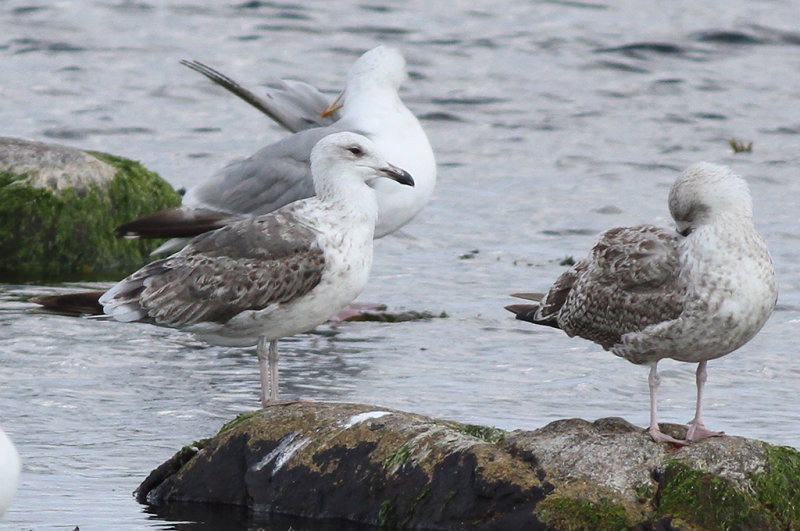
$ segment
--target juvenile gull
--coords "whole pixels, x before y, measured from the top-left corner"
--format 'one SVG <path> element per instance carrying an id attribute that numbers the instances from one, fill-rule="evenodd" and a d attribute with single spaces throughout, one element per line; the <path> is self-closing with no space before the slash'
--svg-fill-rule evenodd
<path id="1" fill-rule="evenodd" d="M 615 354 L 637 364 L 649 364 L 650 410 L 649 432 L 655 441 L 686 444 L 661 432 L 657 422 L 658 361 L 665 358 L 698 363 L 696 374 L 697 396 L 696 413 L 687 433 L 688 442 L 722 434 L 706 429 L 702 416 L 702 397 L 707 361 L 730 353 L 749 341 L 763 326 L 776 304 L 777 284 L 769 252 L 753 224 L 752 202 L 746 182 L 726 167 L 700 162 L 690 167 L 678 177 L 669 194 L 669 207 L 678 232 L 653 226 L 611 229 L 600 236 L 590 255 L 562 274 L 545 295 L 519 294 L 515 296 L 538 301 L 534 304 L 519 304 L 506 307 L 519 319 L 562 329 L 571 337 L 576 335 L 593 341 Z"/>
<path id="2" fill-rule="evenodd" d="M 360 135 L 345 132 L 331 135 L 320 141 L 310 153 L 316 196 L 295 202 L 272 213 L 239 221 L 195 238 L 176 254 L 149 264 L 112 287 L 99 299 L 106 313 L 121 321 L 142 321 L 187 331 L 212 344 L 228 346 L 257 346 L 262 385 L 261 400 L 265 406 L 278 400 L 277 339 L 309 330 L 324 322 L 352 301 L 365 286 L 372 261 L 373 235 L 378 208 L 373 186 L 386 178 L 411 187 L 414 183 L 408 173 L 386 162 L 371 141 Z"/>
<path id="3" fill-rule="evenodd" d="M 268 145 L 246 159 L 235 161 L 188 191 L 184 198 L 182 207 L 160 212 L 118 227 L 117 234 L 129 237 L 186 237 L 219 227 L 243 215 L 259 215 L 270 212 L 293 201 L 311 196 L 314 192 L 309 163 L 310 150 L 320 139 L 334 132 L 351 131 L 369 137 L 384 157 L 414 175 L 415 185 L 412 189 L 387 180 L 375 184 L 379 214 L 374 237 L 381 237 L 398 229 L 411 220 L 431 198 L 436 180 L 436 167 L 432 148 L 419 122 L 399 98 L 398 89 L 407 76 L 404 57 L 394 47 L 378 46 L 362 55 L 350 68 L 340 108 L 336 101 L 328 111 L 338 113 L 339 119 L 330 125 L 304 129 L 278 142 Z M 262 100 L 259 108 L 272 106 L 270 116 L 292 113 L 292 102 L 307 114 L 321 105 L 314 98 L 289 95 L 270 102 Z M 284 118 L 278 121 L 290 129 L 299 129 L 305 121 L 300 117 Z M 159 250 L 169 250 L 180 246 L 184 242 L 174 241 Z M 207 74 L 214 70 L 200 65 L 197 69 Z M 211 79 L 227 78 L 221 74 L 210 74 Z M 321 117 L 319 122 L 310 122 L 312 126 L 326 123 Z M 223 86 L 239 85 L 229 80 Z M 250 93 L 249 102 L 258 98 Z"/>

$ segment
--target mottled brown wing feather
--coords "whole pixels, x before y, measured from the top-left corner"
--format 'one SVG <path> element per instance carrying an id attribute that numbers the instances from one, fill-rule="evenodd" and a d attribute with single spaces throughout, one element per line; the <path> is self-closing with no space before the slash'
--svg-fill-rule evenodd
<path id="1" fill-rule="evenodd" d="M 551 315 L 557 311 L 557 320 L 561 328 L 571 336 L 576 335 L 596 342 L 608 350 L 626 333 L 640 330 L 649 325 L 676 318 L 682 310 L 682 294 L 678 292 L 679 261 L 677 236 L 669 231 L 653 226 L 612 229 L 603 234 L 588 258 L 578 263 L 558 280 L 548 294 L 542 307 Z"/>
<path id="2" fill-rule="evenodd" d="M 180 252 L 168 258 L 151 263 L 129 277 L 115 298 L 123 298 L 118 304 L 136 303 L 145 314 L 144 320 L 171 327 L 180 327 L 202 322 L 225 322 L 242 311 L 262 309 L 273 303 L 284 303 L 309 292 L 320 280 L 324 267 L 324 254 L 316 243 L 316 232 L 300 223 L 294 222 L 291 210 L 234 223 L 219 230 L 196 237 Z"/>
<path id="3" fill-rule="evenodd" d="M 586 261 L 582 261 L 574 265 L 573 267 L 561 274 L 545 296 L 541 299 L 539 307 L 536 313 L 536 319 L 543 322 L 548 323 L 555 321 L 557 324 L 558 315 L 565 303 L 569 294 L 577 280 L 586 268 Z"/>

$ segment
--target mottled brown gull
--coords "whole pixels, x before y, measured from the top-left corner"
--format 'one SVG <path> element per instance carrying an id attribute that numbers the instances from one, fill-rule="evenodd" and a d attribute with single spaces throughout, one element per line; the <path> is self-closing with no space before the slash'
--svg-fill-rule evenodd
<path id="1" fill-rule="evenodd" d="M 219 227 L 242 215 L 261 215 L 272 211 L 290 202 L 313 195 L 314 191 L 309 164 L 309 153 L 318 140 L 332 133 L 344 131 L 356 132 L 370 138 L 382 155 L 414 176 L 415 187 L 405 187 L 386 180 L 375 184 L 379 213 L 374 235 L 378 238 L 397 230 L 419 213 L 432 196 L 436 181 L 436 163 L 430 143 L 418 120 L 399 98 L 398 91 L 407 76 L 405 59 L 396 48 L 380 45 L 364 53 L 350 68 L 340 106 L 338 98 L 329 110 L 339 118 L 331 123 L 325 118 L 305 119 L 320 109 L 319 92 L 314 98 L 298 92 L 297 85 L 285 84 L 287 95 L 263 99 L 244 89 L 227 77 L 200 63 L 186 63 L 257 107 L 295 133 L 258 151 L 245 159 L 234 161 L 188 190 L 181 207 L 156 213 L 118 227 L 117 234 L 128 237 L 178 237 L 158 250 L 173 250 L 185 243 L 184 237 Z"/>
<path id="2" fill-rule="evenodd" d="M 654 441 L 686 444 L 661 432 L 657 420 L 658 361 L 665 358 L 698 363 L 696 374 L 697 395 L 696 412 L 687 433 L 688 442 L 722 434 L 705 429 L 702 412 L 702 398 L 707 362 L 732 352 L 750 340 L 763 326 L 777 302 L 777 284 L 771 259 L 764 241 L 754 227 L 751 198 L 746 182 L 727 167 L 698 162 L 678 177 L 669 194 L 669 207 L 678 231 L 652 226 L 612 229 L 602 234 L 590 255 L 562 274 L 546 294 L 519 294 L 515 296 L 538 301 L 534 304 L 519 304 L 506 307 L 519 319 L 562 329 L 571 337 L 577 336 L 594 341 L 607 350 L 636 364 L 650 364 L 650 432 Z"/>
<path id="3" fill-rule="evenodd" d="M 408 173 L 386 162 L 370 140 L 353 133 L 336 133 L 321 140 L 312 151 L 310 159 L 317 196 L 295 202 L 272 213 L 240 221 L 197 237 L 175 255 L 150 263 L 113 287 L 99 299 L 106 313 L 121 321 L 142 321 L 187 331 L 212 344 L 231 346 L 257 346 L 262 385 L 261 400 L 264 405 L 278 401 L 277 339 L 309 330 L 324 322 L 352 301 L 365 286 L 372 261 L 373 237 L 378 208 L 373 186 L 386 178 L 411 187 L 414 183 Z"/>

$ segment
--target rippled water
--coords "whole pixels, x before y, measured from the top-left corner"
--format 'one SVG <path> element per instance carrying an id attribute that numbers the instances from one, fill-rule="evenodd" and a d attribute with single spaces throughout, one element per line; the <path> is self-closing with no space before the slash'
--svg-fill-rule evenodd
<path id="1" fill-rule="evenodd" d="M 394 308 L 447 313 L 447 318 L 395 324 L 352 323 L 285 340 L 281 365 L 285 394 L 309 399 L 371 403 L 467 422 L 531 430 L 557 418 L 619 416 L 644 426 L 648 420 L 647 370 L 614 357 L 593 344 L 515 321 L 503 308 L 513 291 L 545 289 L 563 269 L 562 258 L 584 256 L 599 231 L 612 226 L 667 221 L 666 194 L 677 173 L 691 162 L 707 160 L 728 164 L 748 179 L 754 196 L 757 222 L 773 253 L 782 288 L 778 308 L 759 336 L 735 353 L 710 364 L 706 414 L 709 426 L 734 434 L 800 447 L 795 355 L 800 317 L 798 235 L 800 108 L 798 8 L 794 0 L 705 2 L 528 2 L 338 2 L 88 1 L 31 3 L 13 0 L 0 3 L 0 134 L 61 143 L 136 158 L 180 188 L 284 134 L 257 113 L 177 63 L 181 58 L 198 59 L 253 87 L 275 77 L 301 78 L 333 92 L 341 88 L 346 70 L 357 55 L 383 41 L 402 48 L 412 76 L 402 95 L 428 131 L 440 164 L 436 198 L 403 232 L 377 242 L 375 267 L 362 301 L 382 301 Z M 18 446 L 25 462 L 19 493 L 2 525 L 9 529 L 201 529 L 199 513 L 155 515 L 130 496 L 146 474 L 185 443 L 211 435 L 236 414 L 258 407 L 257 365 L 253 351 L 209 347 L 182 333 L 153 327 L 67 318 L 31 312 L 30 296 L 75 287 L 0 285 L 0 422 Z M 690 420 L 694 405 L 694 366 L 665 360 L 662 364 L 661 419 L 675 423 Z M 733 154 L 728 141 L 753 142 L 753 153 Z"/>

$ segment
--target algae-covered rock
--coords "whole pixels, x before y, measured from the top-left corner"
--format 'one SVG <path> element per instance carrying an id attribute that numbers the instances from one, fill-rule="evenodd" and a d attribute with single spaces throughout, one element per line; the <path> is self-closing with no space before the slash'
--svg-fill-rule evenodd
<path id="1" fill-rule="evenodd" d="M 619 419 L 602 419 L 592 423 L 577 419 L 554 422 L 538 430 L 512 432 L 433 419 L 390 409 L 350 404 L 298 403 L 275 406 L 241 417 L 223 428 L 217 436 L 186 447 L 144 481 L 136 493 L 139 501 L 157 506 L 191 503 L 228 504 L 250 508 L 255 516 L 270 513 L 363 523 L 388 528 L 449 529 L 795 529 L 800 527 L 800 453 L 793 449 L 737 437 L 718 437 L 680 448 L 653 442 L 644 430 Z M 678 435 L 682 427 L 664 424 L 663 429 Z"/>
<path id="2" fill-rule="evenodd" d="M 106 154 L 83 151 L 73 148 L 12 138 L 0 138 L 0 278 L 27 280 L 81 279 L 90 275 L 97 276 L 125 273 L 147 261 L 149 253 L 159 244 L 154 241 L 117 239 L 112 230 L 120 224 L 145 214 L 180 204 L 180 197 L 165 181 L 136 162 Z"/>
<path id="3" fill-rule="evenodd" d="M 553 489 L 547 499 L 536 508 L 540 518 L 551 529 L 627 529 L 633 527 L 648 529 L 765 529 L 796 528 L 800 523 L 799 489 L 800 485 L 800 453 L 790 448 L 773 446 L 757 440 L 726 436 L 709 439 L 680 448 L 653 442 L 645 431 L 618 418 L 606 418 L 591 423 L 578 419 L 557 421 L 535 431 L 515 431 L 508 434 L 505 440 L 511 452 L 525 457 L 544 472 Z M 663 424 L 662 430 L 678 438 L 685 438 L 685 426 Z"/>
<path id="4" fill-rule="evenodd" d="M 537 522 L 532 509 L 545 496 L 546 486 L 517 459 L 509 455 L 494 441 L 471 434 L 468 426 L 388 409 L 348 404 L 299 403 L 273 407 L 244 417 L 224 428 L 217 437 L 191 446 L 157 470 L 139 487 L 137 498 L 146 503 L 203 502 L 245 505 L 257 512 L 271 512 L 323 519 L 340 519 L 392 528 L 417 527 L 461 528 L 501 526 L 497 529 L 528 529 Z"/>

